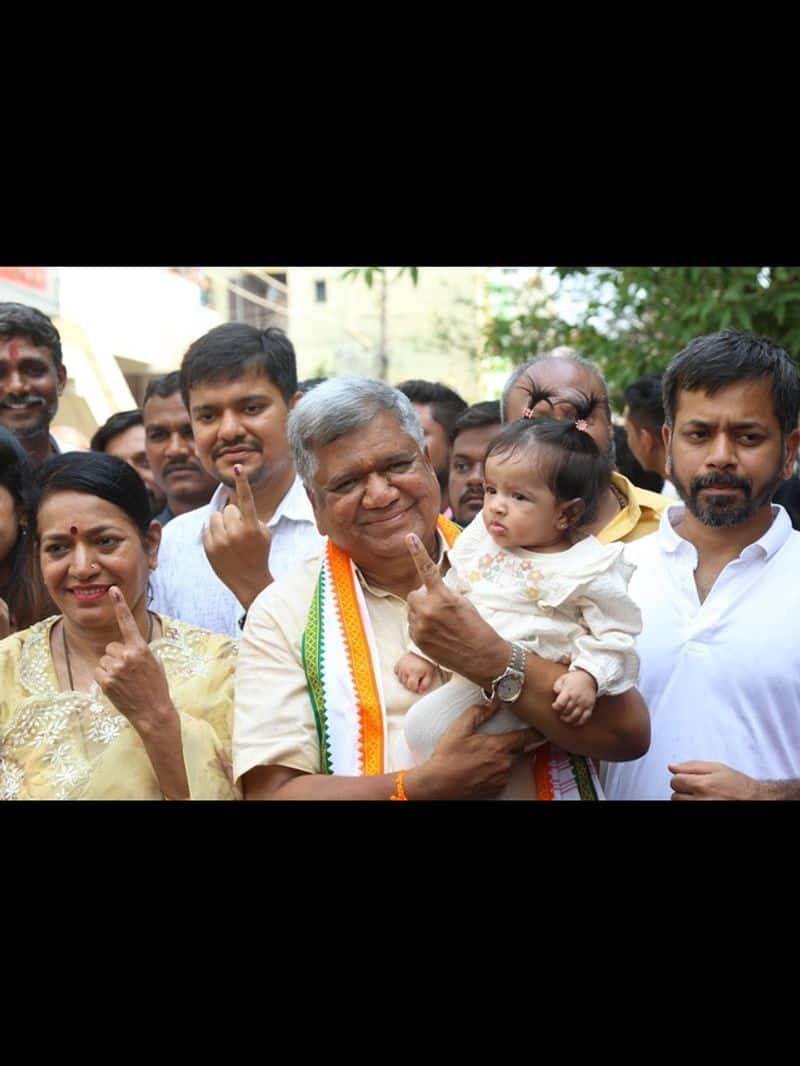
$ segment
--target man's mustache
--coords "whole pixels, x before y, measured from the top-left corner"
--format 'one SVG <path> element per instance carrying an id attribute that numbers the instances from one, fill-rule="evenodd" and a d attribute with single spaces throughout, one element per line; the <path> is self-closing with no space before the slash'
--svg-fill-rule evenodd
<path id="1" fill-rule="evenodd" d="M 22 395 L 7 395 L 4 399 L 0 400 L 0 407 L 10 407 L 16 405 L 45 405 L 47 400 L 36 394 L 24 394 Z"/>
<path id="2" fill-rule="evenodd" d="M 263 447 L 260 441 L 245 440 L 232 443 L 228 443 L 219 446 L 212 451 L 211 456 L 215 460 L 227 452 L 234 451 L 240 449 L 249 449 L 259 453 L 263 452 Z"/>
<path id="3" fill-rule="evenodd" d="M 740 489 L 750 496 L 752 489 L 752 482 L 748 479 L 738 477 L 730 473 L 718 472 L 699 476 L 692 480 L 690 487 L 693 496 L 705 489 L 716 488 L 725 489 L 723 488 Z"/>
<path id="4" fill-rule="evenodd" d="M 482 502 L 484 498 L 484 492 L 473 492 L 464 493 L 459 500 L 459 504 L 465 504 L 473 501 Z"/>
<path id="5" fill-rule="evenodd" d="M 190 462 L 182 461 L 165 464 L 162 470 L 162 477 L 166 477 L 172 473 L 184 471 L 195 473 L 199 472 L 203 469 L 199 462 Z"/>

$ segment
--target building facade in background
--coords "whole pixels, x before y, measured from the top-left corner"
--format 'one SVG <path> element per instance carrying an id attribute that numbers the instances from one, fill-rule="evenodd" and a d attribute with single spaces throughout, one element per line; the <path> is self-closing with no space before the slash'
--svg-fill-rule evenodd
<path id="1" fill-rule="evenodd" d="M 300 377 L 344 375 L 380 376 L 382 347 L 389 362 L 384 377 L 391 384 L 413 377 L 441 381 L 457 389 L 469 403 L 487 398 L 481 368 L 482 332 L 488 311 L 487 272 L 483 267 L 420 267 L 416 287 L 407 273 L 397 278 L 398 268 L 387 267 L 385 292 L 380 278 L 369 288 L 360 277 L 352 281 L 342 277 L 347 267 L 286 267 L 289 295 L 289 332 L 296 350 Z"/>
<path id="2" fill-rule="evenodd" d="M 244 321 L 259 328 L 277 326 L 287 331 L 295 347 L 300 378 L 341 375 L 382 376 L 391 384 L 413 377 L 441 381 L 456 389 L 470 403 L 498 397 L 509 369 L 483 357 L 483 330 L 493 310 L 493 281 L 501 270 L 512 284 L 518 271 L 532 268 L 420 267 L 417 285 L 390 266 L 370 289 L 362 279 L 344 280 L 345 267 L 0 267 L 0 299 L 32 304 L 52 317 L 61 334 L 68 379 L 54 427 L 69 426 L 87 437 L 114 412 L 139 406 L 149 379 L 177 368 L 186 349 L 199 336 L 225 321 Z"/>

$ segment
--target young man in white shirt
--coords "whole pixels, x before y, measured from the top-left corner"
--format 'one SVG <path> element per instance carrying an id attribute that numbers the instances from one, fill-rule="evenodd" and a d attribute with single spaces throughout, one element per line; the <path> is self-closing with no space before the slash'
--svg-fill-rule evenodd
<path id="1" fill-rule="evenodd" d="M 228 323 L 215 328 L 192 344 L 184 357 L 180 371 L 181 393 L 190 415 L 197 456 L 208 473 L 222 482 L 207 505 L 172 520 L 165 529 L 153 582 L 153 608 L 170 616 L 236 637 L 248 608 L 259 592 L 298 561 L 319 550 L 321 541 L 307 496 L 295 472 L 286 437 L 287 415 L 298 399 L 295 351 L 287 336 L 276 327 L 262 331 L 241 323 Z"/>
<path id="2" fill-rule="evenodd" d="M 737 331 L 726 330 L 694 340 L 672 360 L 663 378 L 667 472 L 683 502 L 668 506 L 656 534 L 630 545 L 625 556 L 638 567 L 628 590 L 643 612 L 643 631 L 636 645 L 641 661 L 639 687 L 650 709 L 652 736 L 649 753 L 634 762 L 607 765 L 604 782 L 607 799 L 800 799 L 800 642 L 795 631 L 800 604 L 800 533 L 794 532 L 785 510 L 771 503 L 777 487 L 792 473 L 799 442 L 800 377 L 788 355 L 770 341 Z"/>

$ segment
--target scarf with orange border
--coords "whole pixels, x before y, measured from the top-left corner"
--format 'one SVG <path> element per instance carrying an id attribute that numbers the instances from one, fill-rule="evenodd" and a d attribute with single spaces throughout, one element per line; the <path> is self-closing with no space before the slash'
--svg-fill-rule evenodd
<path id="1" fill-rule="evenodd" d="M 351 558 L 328 539 L 300 649 L 320 745 L 322 773 L 353 776 L 376 775 L 386 772 L 386 714 L 380 676 L 378 651 L 363 592 Z M 536 799 L 596 799 L 603 795 L 589 760 L 569 754 L 548 743 L 537 750 L 532 758 Z M 451 548 L 461 529 L 454 523 L 440 514 L 436 525 Z"/>

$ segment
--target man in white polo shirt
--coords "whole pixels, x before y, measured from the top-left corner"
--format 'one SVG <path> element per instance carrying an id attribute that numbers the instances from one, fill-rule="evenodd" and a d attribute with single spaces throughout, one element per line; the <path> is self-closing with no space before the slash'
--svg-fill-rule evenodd
<path id="1" fill-rule="evenodd" d="M 165 614 L 237 638 L 246 611 L 259 592 L 309 554 L 317 554 L 322 543 L 305 490 L 295 472 L 286 437 L 287 414 L 299 399 L 294 346 L 280 329 L 258 330 L 242 323 L 228 323 L 211 330 L 192 344 L 184 357 L 180 372 L 181 393 L 190 415 L 197 455 L 204 468 L 221 483 L 207 505 L 173 519 L 164 529 L 157 568 L 153 578 L 153 608 Z"/>
<path id="2" fill-rule="evenodd" d="M 668 506 L 655 535 L 630 544 L 625 557 L 637 567 L 628 590 L 643 612 L 643 631 L 636 645 L 641 661 L 639 687 L 650 709 L 652 737 L 648 754 L 633 762 L 607 764 L 604 783 L 607 799 L 800 799 L 800 642 L 796 633 L 800 605 L 800 533 L 794 532 L 786 511 L 771 502 L 777 488 L 792 472 L 799 441 L 800 377 L 788 355 L 770 341 L 738 331 L 726 330 L 693 341 L 671 361 L 663 380 L 667 472 L 683 502 Z"/>

